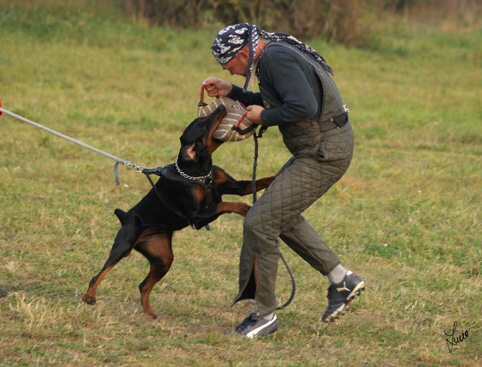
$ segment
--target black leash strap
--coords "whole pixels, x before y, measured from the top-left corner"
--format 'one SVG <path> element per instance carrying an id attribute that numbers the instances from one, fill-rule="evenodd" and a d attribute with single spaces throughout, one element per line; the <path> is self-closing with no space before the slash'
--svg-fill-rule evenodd
<path id="1" fill-rule="evenodd" d="M 255 148 L 254 149 L 253 166 L 252 181 L 252 185 L 253 205 L 257 201 L 256 178 L 257 167 L 258 153 L 258 139 L 262 137 L 263 133 L 266 131 L 267 127 L 261 126 L 259 133 L 258 135 L 256 132 L 253 135 Z M 287 270 L 289 275 L 291 279 L 292 289 L 290 296 L 286 302 L 280 306 L 277 307 L 276 310 L 280 310 L 286 308 L 293 300 L 295 296 L 296 292 L 296 283 L 293 272 L 291 270 L 286 260 L 280 250 L 280 257 Z"/>

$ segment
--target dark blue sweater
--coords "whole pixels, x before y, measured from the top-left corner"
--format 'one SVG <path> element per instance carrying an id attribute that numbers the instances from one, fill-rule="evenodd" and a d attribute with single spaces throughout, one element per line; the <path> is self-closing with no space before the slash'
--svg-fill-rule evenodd
<path id="1" fill-rule="evenodd" d="M 257 73 L 259 84 L 279 102 L 279 106 L 265 110 L 260 114 L 264 126 L 285 125 L 308 119 L 319 119 L 321 111 L 322 90 L 320 81 L 311 65 L 295 52 L 284 47 L 269 47 L 260 55 Z M 244 92 L 239 86 L 234 86 L 228 97 L 238 100 L 247 106 L 255 104 L 263 106 L 263 101 L 259 92 Z"/>

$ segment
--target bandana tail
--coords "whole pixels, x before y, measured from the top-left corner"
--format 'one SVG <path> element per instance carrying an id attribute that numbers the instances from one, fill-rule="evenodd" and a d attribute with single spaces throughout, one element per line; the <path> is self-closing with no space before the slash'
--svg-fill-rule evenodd
<path id="1" fill-rule="evenodd" d="M 244 92 L 246 92 L 251 79 L 254 65 L 254 55 L 256 51 L 258 42 L 258 30 L 256 25 L 248 25 L 248 46 L 249 50 L 248 69 L 246 75 L 245 83 L 243 89 Z"/>

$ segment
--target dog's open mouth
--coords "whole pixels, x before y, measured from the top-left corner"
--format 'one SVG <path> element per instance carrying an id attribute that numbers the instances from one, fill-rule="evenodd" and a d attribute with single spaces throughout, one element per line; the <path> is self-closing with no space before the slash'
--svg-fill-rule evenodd
<path id="1" fill-rule="evenodd" d="M 185 151 L 185 159 L 188 160 L 195 160 L 197 156 L 195 149 L 195 144 L 191 144 L 193 145 L 188 146 Z"/>

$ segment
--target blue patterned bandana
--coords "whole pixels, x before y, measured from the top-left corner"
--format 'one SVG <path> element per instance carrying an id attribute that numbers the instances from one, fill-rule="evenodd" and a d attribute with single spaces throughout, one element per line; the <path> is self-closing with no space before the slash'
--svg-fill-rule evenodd
<path id="1" fill-rule="evenodd" d="M 267 32 L 254 25 L 247 23 L 241 23 L 227 26 L 220 31 L 215 39 L 211 48 L 212 53 L 218 63 L 223 66 L 233 59 L 247 44 L 250 52 L 248 62 L 248 69 L 246 73 L 246 81 L 243 90 L 246 91 L 250 79 L 253 71 L 254 63 L 254 57 L 258 44 L 259 35 L 269 41 L 278 42 L 286 42 L 294 46 L 300 50 L 309 54 L 321 65 L 323 69 L 333 75 L 333 71 L 322 56 L 315 50 L 288 34 L 276 32 Z"/>

